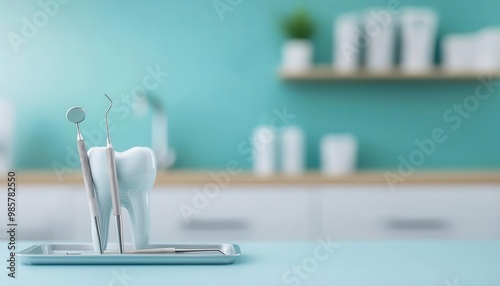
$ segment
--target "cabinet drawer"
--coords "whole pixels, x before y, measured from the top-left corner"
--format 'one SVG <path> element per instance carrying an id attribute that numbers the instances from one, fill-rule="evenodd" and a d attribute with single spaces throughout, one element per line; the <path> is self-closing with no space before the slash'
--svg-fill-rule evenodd
<path id="1" fill-rule="evenodd" d="M 207 200 L 203 199 L 200 195 L 202 188 L 198 187 L 186 187 L 185 186 L 153 191 L 151 203 L 152 225 L 152 239 L 167 241 L 172 239 L 186 241 L 215 240 L 219 241 L 242 240 L 303 240 L 308 238 L 308 214 L 307 191 L 302 188 L 264 187 L 232 187 L 221 191 Z"/>
<path id="2" fill-rule="evenodd" d="M 324 188 L 322 192 L 323 200 L 323 232 L 339 239 L 500 239 L 500 186 L 419 186 L 406 186 L 401 188 L 396 192 L 391 192 L 382 187 L 348 187 L 332 189 Z"/>

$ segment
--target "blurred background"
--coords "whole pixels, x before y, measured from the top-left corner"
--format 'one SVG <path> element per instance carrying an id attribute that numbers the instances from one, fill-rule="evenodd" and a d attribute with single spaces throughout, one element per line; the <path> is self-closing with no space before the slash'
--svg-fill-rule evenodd
<path id="1" fill-rule="evenodd" d="M 450 128 L 443 120 L 443 113 L 475 92 L 478 81 L 436 82 L 432 81 L 379 83 L 375 82 L 306 83 L 282 82 L 277 75 L 282 59 L 282 47 L 287 38 L 282 28 L 282 20 L 303 6 L 308 10 L 315 29 L 311 38 L 314 48 L 314 63 L 332 64 L 333 36 L 333 21 L 344 13 L 363 12 L 372 7 L 387 8 L 389 1 L 362 0 L 356 1 L 318 1 L 243 1 L 239 6 L 214 8 L 213 1 L 188 2 L 184 1 L 125 1 L 117 2 L 69 1 L 31 38 L 17 44 L 17 54 L 8 37 L 10 33 L 23 36 L 24 16 L 32 23 L 34 14 L 42 9 L 36 1 L 5 1 L 2 5 L 1 43 L 0 94 L 14 106 L 15 128 L 14 167 L 22 169 L 51 169 L 53 161 L 65 161 L 65 147 L 74 143 L 71 135 L 75 127 L 64 119 L 68 107 L 79 105 L 86 108 L 88 116 L 81 128 L 89 133 L 100 126 L 107 104 L 101 94 L 106 92 L 116 99 L 124 97 L 122 110 L 116 109 L 111 119 L 116 127 L 113 133 L 116 149 L 121 150 L 138 145 L 147 146 L 151 144 L 151 126 L 146 118 L 135 118 L 127 102 L 148 73 L 148 67 L 169 74 L 148 94 L 158 97 L 169 112 L 169 142 L 177 151 L 176 167 L 202 169 L 223 168 L 228 160 L 236 160 L 247 169 L 252 165 L 238 150 L 239 144 L 248 138 L 255 126 L 268 123 L 274 114 L 272 109 L 285 110 L 294 115 L 293 124 L 301 127 L 307 134 L 307 168 L 319 168 L 319 141 L 324 134 L 331 132 L 348 132 L 356 135 L 360 142 L 359 167 L 363 169 L 386 169 L 398 167 L 398 155 L 411 152 L 416 138 L 427 138 L 434 127 Z M 500 165 L 500 153 L 494 151 L 500 144 L 500 136 L 496 129 L 498 97 L 493 95 L 461 127 L 439 151 L 423 163 L 422 168 L 446 169 L 494 168 Z M 452 5 L 445 1 L 419 1 L 419 6 L 433 8 L 439 18 L 437 40 L 448 33 L 471 33 L 499 23 L 495 12 L 488 3 L 467 3 Z M 104 145 L 104 138 L 97 136 L 94 140 L 87 139 L 89 145 Z M 411 4 L 401 0 L 401 7 Z"/>
<path id="2" fill-rule="evenodd" d="M 280 1 L 213 0 L 193 1 L 94 1 L 45 0 L 39 1 L 1 1 L 0 6 L 0 151 L 2 170 L 13 168 L 18 171 L 20 204 L 18 211 L 22 238 L 90 241 L 91 232 L 75 141 L 75 126 L 64 118 L 67 110 L 74 105 L 86 108 L 86 119 L 80 126 L 88 148 L 106 145 L 104 113 L 109 105 L 102 93 L 110 94 L 115 104 L 110 114 L 110 129 L 116 151 L 124 151 L 134 146 L 152 146 L 158 160 L 158 177 L 151 198 L 152 240 L 303 240 L 331 234 L 338 239 L 491 239 L 500 237 L 499 178 L 496 171 L 500 166 L 499 99 L 500 53 L 500 21 L 491 1 L 457 2 L 424 0 Z M 183 215 L 183 204 L 191 205 L 213 182 L 219 190 L 206 206 L 196 208 L 192 220 Z"/>

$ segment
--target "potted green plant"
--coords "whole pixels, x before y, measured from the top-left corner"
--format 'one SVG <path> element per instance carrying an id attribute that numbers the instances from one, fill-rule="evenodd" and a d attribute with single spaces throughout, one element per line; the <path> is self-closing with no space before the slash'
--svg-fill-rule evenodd
<path id="1" fill-rule="evenodd" d="M 286 43 L 284 44 L 282 53 L 282 68 L 289 70 L 302 70 L 307 69 L 311 66 L 313 57 L 313 46 L 311 40 L 312 35 L 314 30 L 314 26 L 306 9 L 303 8 L 296 11 L 288 17 L 283 20 L 283 29 L 288 39 Z"/>

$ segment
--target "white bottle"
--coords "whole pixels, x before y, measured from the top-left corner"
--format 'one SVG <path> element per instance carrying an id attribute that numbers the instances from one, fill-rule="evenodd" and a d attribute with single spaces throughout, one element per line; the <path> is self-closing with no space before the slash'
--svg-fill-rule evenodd
<path id="1" fill-rule="evenodd" d="M 367 70 L 375 72 L 384 71 L 388 71 L 392 69 L 394 65 L 395 59 L 395 18 L 387 9 L 379 8 L 372 8 L 366 13 L 365 17 L 364 34 L 366 46 L 366 66 Z"/>
<path id="2" fill-rule="evenodd" d="M 324 175 L 331 176 L 338 176 L 352 174 L 356 169 L 358 146 L 356 138 L 351 134 L 330 134 L 324 136 L 321 142 L 321 155 L 322 171 Z"/>
<path id="3" fill-rule="evenodd" d="M 260 126 L 254 129 L 253 136 L 252 144 L 253 149 L 254 171 L 256 175 L 263 176 L 269 176 L 274 174 L 275 170 L 275 136 L 273 131 L 270 127 L 266 126 Z"/>
<path id="4" fill-rule="evenodd" d="M 334 68 L 340 72 L 354 72 L 359 68 L 360 62 L 361 47 L 360 44 L 360 24 L 359 17 L 355 14 L 345 14 L 338 17 L 334 23 L 334 41 L 333 45 L 334 49 L 333 53 L 334 63 Z"/>
<path id="5" fill-rule="evenodd" d="M 437 34 L 437 30 L 438 18 L 434 10 L 425 8 L 407 8 L 402 12 L 401 19 L 402 41 L 401 62 L 402 70 L 406 72 L 423 72 L 431 70 L 433 66 Z"/>
<path id="6" fill-rule="evenodd" d="M 296 175 L 300 174 L 304 172 L 304 153 L 305 149 L 304 134 L 298 127 L 291 126 L 284 129 L 281 137 L 282 155 L 281 153 L 282 165 L 282 170 L 285 175 Z"/>

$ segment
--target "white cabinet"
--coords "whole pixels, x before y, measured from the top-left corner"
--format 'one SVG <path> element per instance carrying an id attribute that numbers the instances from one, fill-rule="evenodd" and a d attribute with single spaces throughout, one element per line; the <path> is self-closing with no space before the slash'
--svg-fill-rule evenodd
<path id="1" fill-rule="evenodd" d="M 304 240 L 308 238 L 308 215 L 307 192 L 304 188 L 262 187 L 242 187 L 234 186 L 221 191 L 215 196 L 208 199 L 206 204 L 200 203 L 205 201 L 199 197 L 203 192 L 201 187 L 173 187 L 153 191 L 151 204 L 152 224 L 152 241 L 228 241 L 251 240 Z M 196 212 L 189 216 L 184 215 L 188 209 Z"/>
<path id="2" fill-rule="evenodd" d="M 354 187 L 324 187 L 321 192 L 323 213 L 322 220 L 322 229 L 323 235 L 331 235 L 336 239 L 463 239 L 500 239 L 500 187 L 495 185 L 489 186 L 430 186 L 416 185 L 400 187 L 394 192 L 389 191 L 384 187 L 371 186 L 367 187 L 358 186 Z"/>
<path id="3" fill-rule="evenodd" d="M 405 185 L 392 192 L 384 186 L 371 185 L 319 186 L 262 186 L 258 185 L 244 186 L 230 185 L 215 195 L 211 195 L 206 202 L 199 198 L 204 186 L 166 186 L 156 187 L 151 194 L 151 242 L 208 241 L 228 242 L 237 241 L 306 240 L 330 235 L 336 240 L 405 239 L 500 239 L 500 185 Z M 19 239 L 86 242 L 91 241 L 90 221 L 84 188 L 78 185 L 58 185 L 54 186 L 23 186 L 18 193 L 18 209 Z M 124 212 L 124 232 L 126 241 L 131 241 L 128 215 Z M 182 210 L 190 207 L 196 212 L 187 220 L 183 219 Z M 110 241 L 116 241 L 114 226 L 110 224 Z"/>
<path id="4" fill-rule="evenodd" d="M 303 188 L 264 187 L 229 187 L 223 190 L 216 196 L 208 199 L 208 203 L 201 208 L 192 200 L 197 200 L 199 191 L 203 192 L 203 186 L 172 186 L 155 188 L 151 194 L 151 232 L 150 241 L 155 242 L 204 241 L 216 241 L 223 242 L 253 240 L 304 240 L 308 238 L 309 221 L 307 199 L 308 191 Z M 19 240 L 42 240 L 87 242 L 91 241 L 91 233 L 89 213 L 84 188 L 78 185 L 56 185 L 52 186 L 24 186 L 18 193 L 18 208 Z M 124 235 L 127 242 L 131 242 L 131 231 L 127 212 L 123 210 L 124 222 Z M 193 207 L 197 213 L 185 221 L 181 211 L 182 206 Z M 109 238 L 111 242 L 117 241 L 114 226 L 110 223 Z"/>
<path id="5" fill-rule="evenodd" d="M 72 185 L 44 186 L 21 185 L 17 191 L 17 208 L 16 215 L 19 232 L 18 233 L 18 239 L 25 240 L 44 240 L 67 241 L 91 241 L 90 224 L 90 218 L 88 212 L 88 207 L 83 186 Z"/>

